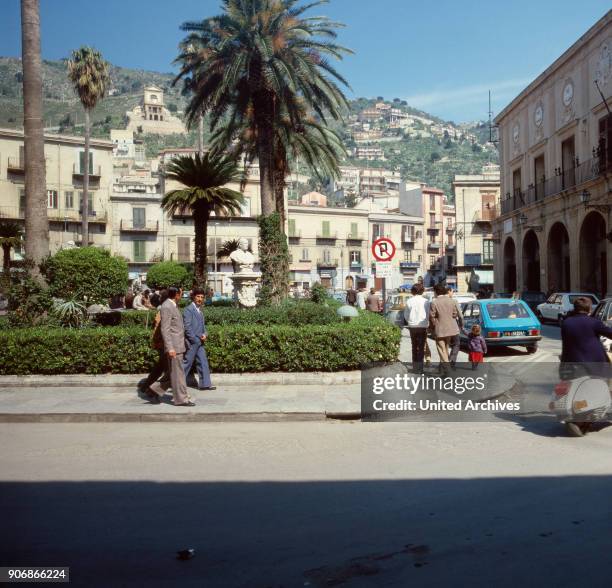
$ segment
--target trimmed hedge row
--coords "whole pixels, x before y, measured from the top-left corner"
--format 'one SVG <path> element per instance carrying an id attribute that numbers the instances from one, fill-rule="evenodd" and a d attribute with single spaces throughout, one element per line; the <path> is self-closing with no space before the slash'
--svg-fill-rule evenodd
<path id="1" fill-rule="evenodd" d="M 297 372 L 316 371 L 335 371 L 357 369 L 367 362 L 396 360 L 399 352 L 400 330 L 377 317 L 364 316 L 347 323 L 295 327 L 284 325 L 213 325 L 209 330 L 209 337 L 206 347 L 211 369 L 215 373 L 279 371 Z M 0 331 L 0 375 L 58 374 L 144 373 L 148 371 L 155 361 L 158 354 L 150 348 L 150 330 L 140 327 L 109 327 L 105 328 L 63 329 L 30 328 Z"/>
<path id="2" fill-rule="evenodd" d="M 247 324 L 300 326 L 305 325 L 321 325 L 335 323 L 340 321 L 335 308 L 310 302 L 286 303 L 275 307 L 259 307 L 247 310 L 231 307 L 204 307 L 204 314 L 207 325 L 247 325 Z M 121 313 L 121 326 L 144 326 L 151 323 L 156 311 L 130 311 Z"/>

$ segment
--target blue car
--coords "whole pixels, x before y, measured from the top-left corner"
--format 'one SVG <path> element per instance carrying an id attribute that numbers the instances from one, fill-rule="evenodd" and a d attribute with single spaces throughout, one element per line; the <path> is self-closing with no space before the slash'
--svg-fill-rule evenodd
<path id="1" fill-rule="evenodd" d="M 464 318 L 464 330 L 461 334 L 461 342 L 467 344 L 467 335 L 474 324 L 479 324 L 481 328 L 481 334 L 485 339 L 488 347 L 515 346 L 525 346 L 529 353 L 535 353 L 537 349 L 537 343 L 541 338 L 541 324 L 533 312 L 524 301 L 509 298 L 477 300 L 462 304 L 461 307 Z"/>

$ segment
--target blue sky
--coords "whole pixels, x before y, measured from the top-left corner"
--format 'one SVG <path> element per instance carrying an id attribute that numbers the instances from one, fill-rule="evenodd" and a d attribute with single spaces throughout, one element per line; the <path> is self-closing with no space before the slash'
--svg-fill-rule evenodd
<path id="1" fill-rule="evenodd" d="M 609 0 L 587 0 L 579 3 L 562 0 L 447 0 L 428 2 L 412 0 L 332 0 L 329 4 L 313 9 L 311 14 L 324 14 L 347 25 L 340 33 L 340 42 L 355 51 L 355 55 L 346 58 L 338 67 L 351 84 L 350 97 L 381 95 L 388 99 L 398 97 L 423 110 L 456 122 L 487 118 L 488 90 L 492 90 L 494 112 L 498 112 L 526 85 L 594 24 L 610 7 Z M 178 27 L 185 20 L 196 20 L 219 13 L 219 0 L 41 0 L 43 58 L 56 59 L 67 56 L 71 50 L 83 44 L 90 44 L 101 50 L 107 60 L 120 66 L 159 71 L 172 71 L 177 44 L 182 35 Z M 0 21 L 0 55 L 18 56 L 20 52 L 20 0 L 2 0 L 3 15 Z"/>

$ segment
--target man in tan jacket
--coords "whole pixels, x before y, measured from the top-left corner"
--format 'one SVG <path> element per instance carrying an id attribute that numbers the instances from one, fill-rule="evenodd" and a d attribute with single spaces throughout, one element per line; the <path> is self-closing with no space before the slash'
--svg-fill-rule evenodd
<path id="1" fill-rule="evenodd" d="M 449 345 L 453 337 L 459 334 L 459 327 L 457 321 L 457 307 L 456 303 L 452 298 L 448 296 L 446 286 L 438 283 L 434 288 L 435 297 L 431 303 L 429 318 L 430 326 L 434 333 L 437 348 L 440 358 L 440 371 L 447 374 L 449 370 Z"/>
<path id="2" fill-rule="evenodd" d="M 183 361 L 185 350 L 185 335 L 182 315 L 177 304 L 181 300 L 182 290 L 172 286 L 168 290 L 168 299 L 160 306 L 161 322 L 161 330 L 170 376 L 170 384 L 173 394 L 174 404 L 178 406 L 195 406 L 188 396 Z M 161 381 L 153 384 L 149 389 L 159 397 L 163 396 L 168 387 L 168 382 Z"/>

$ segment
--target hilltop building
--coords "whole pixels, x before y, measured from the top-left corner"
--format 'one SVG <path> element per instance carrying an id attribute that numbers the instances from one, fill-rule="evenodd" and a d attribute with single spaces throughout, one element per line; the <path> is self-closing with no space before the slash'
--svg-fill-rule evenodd
<path id="1" fill-rule="evenodd" d="M 129 119 L 127 130 L 132 132 L 145 134 L 149 133 L 154 134 L 183 134 L 187 132 L 182 121 L 177 117 L 171 114 L 164 104 L 164 93 L 162 89 L 156 86 L 148 86 L 144 88 L 142 103 L 126 113 Z"/>

